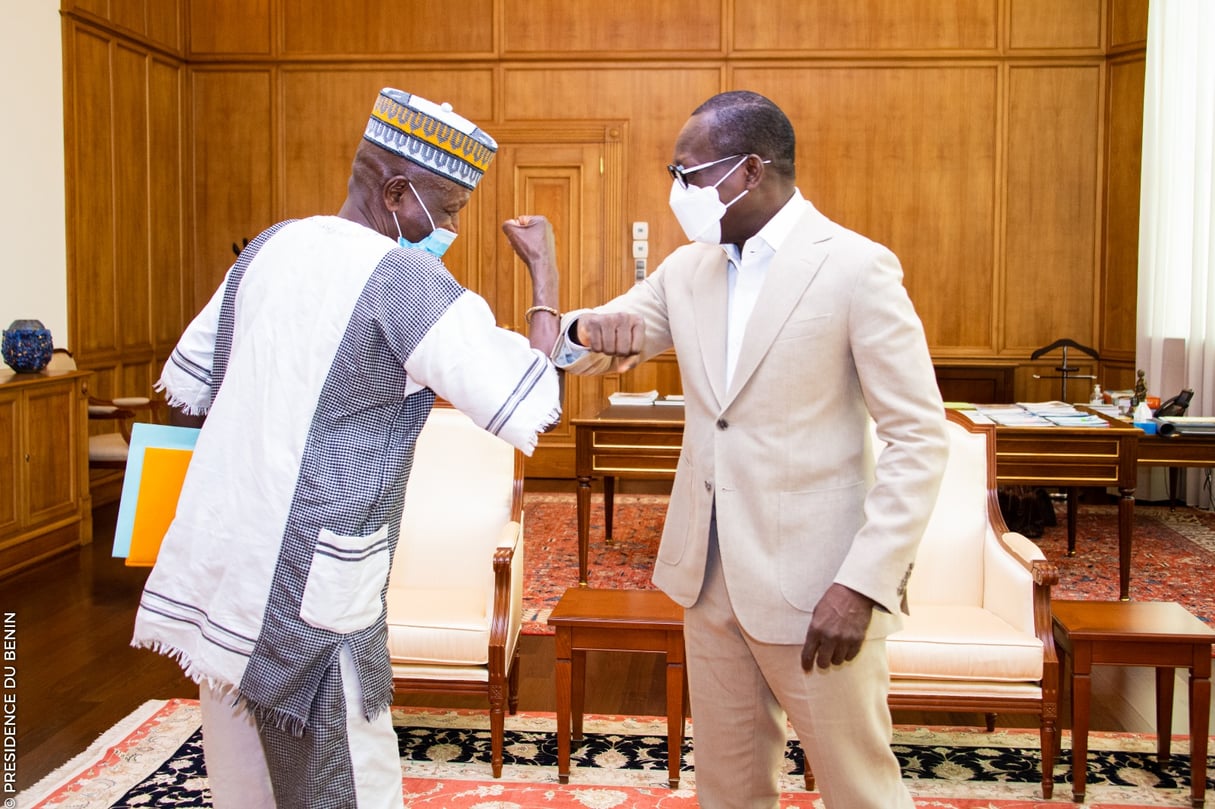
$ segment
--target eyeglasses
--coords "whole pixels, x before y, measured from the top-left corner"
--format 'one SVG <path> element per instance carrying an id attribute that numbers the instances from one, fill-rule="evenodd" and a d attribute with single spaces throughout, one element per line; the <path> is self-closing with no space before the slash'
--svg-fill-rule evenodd
<path id="1" fill-rule="evenodd" d="M 734 154 L 713 161 L 704 163 L 690 168 L 686 168 L 673 164 L 668 164 L 667 169 L 673 180 L 679 183 L 681 187 L 686 189 L 689 186 L 687 176 L 691 174 L 738 157 L 746 156 L 742 154 Z"/>

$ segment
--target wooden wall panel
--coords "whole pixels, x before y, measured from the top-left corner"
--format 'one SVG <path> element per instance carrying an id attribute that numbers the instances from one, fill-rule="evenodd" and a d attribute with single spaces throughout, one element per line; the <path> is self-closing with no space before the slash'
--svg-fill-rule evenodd
<path id="1" fill-rule="evenodd" d="M 493 77 L 491 71 L 481 68 L 442 70 L 333 68 L 284 71 L 281 78 L 282 118 L 281 154 L 283 161 L 283 218 L 337 211 L 345 197 L 351 162 L 378 94 L 382 87 L 392 87 L 419 95 L 437 103 L 450 102 L 455 111 L 492 133 L 493 99 Z"/>
<path id="2" fill-rule="evenodd" d="M 1147 38 L 1147 25 L 1149 0 L 1109 0 L 1109 42 L 1111 50 L 1137 46 L 1143 46 Z"/>
<path id="3" fill-rule="evenodd" d="M 1108 146 L 1105 236 L 1104 286 L 1102 292 L 1102 326 L 1100 350 L 1103 357 L 1133 359 L 1136 347 L 1136 328 L 1140 195 L 1145 62 L 1141 56 L 1132 61 L 1112 63 L 1109 68 L 1108 117 Z"/>
<path id="4" fill-rule="evenodd" d="M 993 51 L 997 48 L 998 0 L 818 0 L 810 4 L 803 0 L 772 0 L 768 2 L 737 2 L 733 4 L 734 46 L 737 51 L 840 52 L 927 51 L 940 50 Z"/>
<path id="5" fill-rule="evenodd" d="M 147 4 L 148 36 L 151 41 L 163 44 L 177 54 L 181 54 L 184 50 L 184 41 L 183 18 L 181 2 L 164 2 L 164 0 L 145 0 Z"/>
<path id="6" fill-rule="evenodd" d="M 593 54 L 596 59 L 610 58 L 614 54 L 639 53 L 724 53 L 722 5 L 701 0 L 620 0 L 592 5 L 564 0 L 502 0 L 504 9 L 503 20 L 502 55 L 506 57 L 530 54 Z"/>
<path id="7" fill-rule="evenodd" d="M 65 105 L 65 133 L 69 190 L 67 231 L 73 264 L 70 314 L 72 319 L 73 351 L 79 353 L 112 351 L 118 347 L 114 270 L 114 183 L 111 153 L 113 146 L 110 43 L 87 28 L 68 27 L 65 50 L 70 50 L 70 82 L 73 89 L 69 104 Z"/>
<path id="8" fill-rule="evenodd" d="M 187 50 L 190 57 L 253 55 L 270 55 L 273 49 L 271 34 L 270 0 L 213 0 L 202 2 L 187 1 L 189 13 L 189 40 Z"/>
<path id="9" fill-rule="evenodd" d="M 612 120 L 625 135 L 602 148 L 618 165 L 619 179 L 604 183 L 609 215 L 580 219 L 602 247 L 597 263 L 581 257 L 574 288 L 588 304 L 632 284 L 628 221 L 650 223 L 650 269 L 685 239 L 667 206 L 672 143 L 694 106 L 719 90 L 748 87 L 770 95 L 790 113 L 798 133 L 799 187 L 828 216 L 890 246 L 903 262 L 908 285 L 938 360 L 1015 363 L 1018 399 L 1038 388 L 1029 379 L 1028 352 L 1062 335 L 1100 346 L 1116 360 L 1131 351 L 1136 267 L 1138 155 L 1147 0 L 815 0 L 620 1 L 602 9 L 558 0 L 477 0 L 439 21 L 423 0 L 61 0 L 65 13 L 65 89 L 69 133 L 68 141 L 70 314 L 107 386 L 133 385 L 152 363 L 125 360 L 145 350 L 130 330 L 146 329 L 158 357 L 176 333 L 172 285 L 184 283 L 185 320 L 205 302 L 234 258 L 230 246 L 282 218 L 332 212 L 340 205 L 355 145 L 378 88 L 389 84 L 453 106 L 492 133 L 526 134 L 516 145 L 558 151 L 571 141 L 565 128 Z M 496 161 L 462 218 L 460 237 L 448 255 L 454 275 L 495 302 L 505 325 L 516 325 L 518 268 L 504 264 L 498 222 L 515 176 Z M 151 308 L 144 323 L 120 322 L 114 294 L 132 246 L 143 238 Z M 667 388 L 679 381 L 673 359 L 602 384 Z M 184 62 L 160 43 L 133 90 L 142 39 L 170 44 L 175 28 L 186 45 Z M 147 123 L 142 164 L 97 159 L 140 151 L 139 121 Z M 159 270 L 176 262 L 186 267 L 180 281 Z M 184 109 L 175 127 L 159 110 Z M 135 203 L 141 176 L 148 199 Z"/>
<path id="10" fill-rule="evenodd" d="M 183 51 L 182 0 L 61 0 L 61 11 L 99 22 L 140 42 L 180 55 Z"/>
<path id="11" fill-rule="evenodd" d="M 502 105 L 507 121 L 526 121 L 530 119 L 617 119 L 629 121 L 624 207 L 628 221 L 648 221 L 649 227 L 650 269 L 686 240 L 667 204 L 672 180 L 664 167 L 671 161 L 675 137 L 696 105 L 723 88 L 719 70 L 711 68 L 684 67 L 591 69 L 520 67 L 503 71 Z M 620 284 L 632 283 L 633 266 L 622 261 L 619 266 L 605 267 L 603 271 Z M 619 233 L 607 233 L 606 238 L 619 240 L 622 245 L 632 241 L 630 233 L 622 227 Z"/>
<path id="12" fill-rule="evenodd" d="M 788 113 L 798 136 L 798 187 L 825 215 L 891 248 L 903 263 L 906 286 L 924 322 L 930 346 L 944 357 L 955 351 L 993 353 L 993 279 L 995 260 L 998 71 L 992 66 L 968 67 L 906 65 L 888 68 L 857 67 L 735 70 L 734 83 L 768 95 Z"/>
<path id="13" fill-rule="evenodd" d="M 116 34 L 88 21 L 65 17 L 65 152 L 67 159 L 69 317 L 72 323 L 74 357 L 78 367 L 95 372 L 90 391 L 98 396 L 148 395 L 159 365 L 184 327 L 181 285 L 188 268 L 183 257 L 182 100 L 182 64 L 124 30 Z"/>
<path id="14" fill-rule="evenodd" d="M 252 238 L 276 220 L 272 201 L 275 158 L 271 126 L 272 82 L 270 69 L 242 70 L 196 70 L 192 77 L 193 108 L 190 124 L 193 140 L 193 171 L 188 180 L 193 191 L 193 310 L 198 310 L 208 301 L 235 258 L 230 245 Z"/>
<path id="15" fill-rule="evenodd" d="M 364 54 L 380 56 L 388 54 L 407 54 L 413 58 L 423 58 L 427 55 L 490 54 L 494 47 L 494 0 L 466 0 L 450 10 L 437 5 L 431 0 L 396 0 L 388 4 L 380 0 L 281 0 L 283 32 L 283 52 L 288 55 L 319 54 Z M 458 13 L 444 13 L 454 9 Z"/>
<path id="16" fill-rule="evenodd" d="M 108 19 L 109 13 L 109 0 L 64 0 L 62 7 L 66 10 L 70 9 L 79 11 L 103 19 Z"/>
<path id="17" fill-rule="evenodd" d="M 144 37 L 148 35 L 146 0 L 109 0 L 109 20 L 117 26 Z"/>
<path id="18" fill-rule="evenodd" d="M 114 210 L 123 210 L 123 216 L 115 222 L 115 299 L 117 303 L 118 348 L 123 352 L 150 351 L 149 216 L 147 56 L 118 44 L 114 51 Z"/>
<path id="19" fill-rule="evenodd" d="M 187 307 L 183 295 L 188 264 L 185 249 L 185 220 L 183 210 L 185 191 L 183 172 L 184 149 L 182 120 L 183 102 L 182 98 L 183 70 L 180 65 L 152 59 L 148 76 L 149 117 L 148 140 L 149 177 L 148 194 L 150 289 L 152 308 L 149 331 L 154 351 L 154 365 L 160 365 L 176 343 L 185 324 L 194 314 L 192 306 Z"/>
<path id="20" fill-rule="evenodd" d="M 1100 221 L 1097 206 L 1102 126 L 1101 68 L 1097 66 L 1013 66 L 1009 71 L 1005 244 L 1004 347 L 1026 353 L 1064 336 L 1093 347 L 1097 333 L 1095 321 L 1099 272 L 1097 247 Z"/>
<path id="21" fill-rule="evenodd" d="M 1009 0 L 1009 50 L 1065 50 L 1098 52 L 1103 43 L 1102 21 L 1106 0 Z"/>

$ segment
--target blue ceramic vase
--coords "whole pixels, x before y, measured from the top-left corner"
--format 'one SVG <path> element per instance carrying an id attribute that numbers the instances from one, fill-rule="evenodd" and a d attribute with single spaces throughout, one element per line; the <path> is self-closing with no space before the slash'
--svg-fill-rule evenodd
<path id="1" fill-rule="evenodd" d="M 39 320 L 15 320 L 4 332 L 0 349 L 4 362 L 18 373 L 36 373 L 46 367 L 52 357 L 53 349 L 53 342 L 51 334 Z"/>

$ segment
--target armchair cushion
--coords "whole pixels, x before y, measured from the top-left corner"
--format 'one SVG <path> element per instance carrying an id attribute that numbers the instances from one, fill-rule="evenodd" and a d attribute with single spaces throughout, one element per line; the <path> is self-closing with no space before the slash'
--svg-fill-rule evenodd
<path id="1" fill-rule="evenodd" d="M 488 661 L 490 620 L 486 610 L 485 591 L 474 589 L 440 589 L 402 588 L 392 592 L 388 601 L 389 651 L 393 663 L 441 665 L 485 665 Z"/>
<path id="2" fill-rule="evenodd" d="M 887 650 L 892 680 L 901 678 L 945 680 L 1039 681 L 1043 675 L 1043 643 L 1034 635 L 1019 630 L 984 608 L 971 606 L 922 604 L 913 606 L 911 615 L 905 616 L 903 628 L 887 637 Z"/>
<path id="3" fill-rule="evenodd" d="M 89 436 L 89 460 L 94 463 L 99 462 L 125 463 L 128 453 L 128 444 L 121 433 L 106 433 L 102 434 Z"/>

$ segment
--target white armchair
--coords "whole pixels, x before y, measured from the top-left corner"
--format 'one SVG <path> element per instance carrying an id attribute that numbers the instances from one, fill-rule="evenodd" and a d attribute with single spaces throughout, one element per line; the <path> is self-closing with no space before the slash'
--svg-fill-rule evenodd
<path id="1" fill-rule="evenodd" d="M 388 640 L 396 692 L 463 693 L 485 694 L 489 701 L 493 776 L 500 777 L 503 764 L 504 713 L 517 711 L 517 645 L 522 623 L 523 556 L 522 508 L 523 456 L 510 445 L 478 427 L 460 411 L 442 406 L 434 408 L 418 439 L 387 596 Z"/>
<path id="2" fill-rule="evenodd" d="M 909 616 L 905 616 L 904 627 L 889 637 L 887 645 L 891 676 L 890 708 L 936 711 L 973 711 L 986 714 L 988 731 L 993 730 L 996 713 L 1036 714 L 1040 723 L 1043 798 L 1050 799 L 1053 788 L 1053 766 L 1058 749 L 1059 667 L 1052 631 L 1049 588 L 1058 581 L 1057 571 L 1037 546 L 1020 534 L 1008 532 L 995 497 L 995 426 L 977 425 L 958 412 L 947 412 L 951 449 L 941 491 L 920 547 L 908 588 Z"/>

